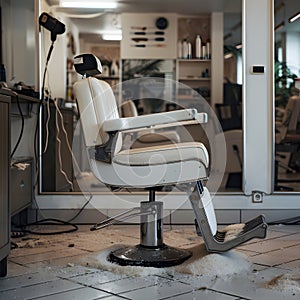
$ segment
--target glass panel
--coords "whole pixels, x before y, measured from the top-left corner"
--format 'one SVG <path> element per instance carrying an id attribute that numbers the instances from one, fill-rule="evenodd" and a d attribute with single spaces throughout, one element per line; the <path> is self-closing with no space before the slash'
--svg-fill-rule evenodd
<path id="1" fill-rule="evenodd" d="M 274 163 L 275 167 L 274 190 L 287 192 L 291 191 L 296 192 L 300 192 L 300 157 L 299 152 L 300 130 L 299 119 L 300 105 L 299 88 L 295 87 L 295 79 L 300 76 L 300 18 L 290 23 L 290 18 L 300 13 L 300 2 L 291 0 L 282 1 L 275 0 L 274 10 L 275 20 L 275 65 L 274 69 L 275 75 L 275 148 L 275 156 Z"/>
<path id="2" fill-rule="evenodd" d="M 224 80 L 223 99 L 222 103 L 216 104 L 216 111 L 224 132 L 227 149 L 227 160 L 225 172 L 220 192 L 242 192 L 243 156 L 243 139 L 242 116 L 242 59 L 242 16 L 241 11 L 236 13 L 224 13 Z"/>
<path id="3" fill-rule="evenodd" d="M 82 39 L 80 45 L 69 31 L 70 25 L 66 30 L 66 35 L 60 36 L 60 41 L 64 40 L 68 52 L 65 62 L 60 60 L 60 65 L 65 64 L 66 79 L 65 96 L 56 103 L 60 107 L 64 122 L 60 115 L 56 113 L 55 104 L 51 103 L 45 107 L 42 116 L 42 123 L 48 126 L 42 126 L 43 147 L 42 170 L 42 192 L 64 192 L 81 191 L 83 186 L 85 190 L 104 192 L 108 190 L 105 185 L 99 182 L 91 172 L 82 136 L 82 127 L 77 123 L 78 115 L 74 103 L 74 99 L 72 91 L 72 83 L 78 79 L 74 73 L 72 59 L 79 47 L 85 50 L 80 52 L 92 52 L 101 59 L 103 66 L 103 74 L 101 78 L 105 80 L 113 86 L 117 86 L 122 81 L 138 76 L 152 76 L 178 80 L 180 89 L 176 90 L 181 101 L 185 101 L 183 107 L 193 107 L 195 101 L 193 92 L 200 94 L 216 113 L 224 130 L 227 147 L 227 161 L 225 174 L 220 191 L 225 192 L 242 192 L 243 153 L 242 144 L 242 57 L 242 51 L 240 47 L 242 39 L 242 31 L 241 0 L 236 0 L 227 5 L 220 1 L 218 10 L 213 4 L 209 7 L 202 7 L 199 2 L 199 11 L 192 10 L 191 19 L 185 12 L 180 20 L 177 38 L 183 42 L 186 38 L 190 43 L 193 51 L 191 55 L 192 59 L 179 58 L 170 60 L 122 60 L 120 56 L 120 43 L 104 41 L 99 38 L 99 34 L 94 32 L 83 42 L 83 34 L 78 35 Z M 214 62 L 210 54 L 213 49 L 211 33 L 212 29 L 210 14 L 215 11 L 223 11 L 224 22 L 223 26 L 224 50 L 220 47 L 224 55 L 224 81 L 217 76 L 218 85 L 223 92 L 220 97 L 213 97 L 213 88 L 214 77 L 212 73 Z M 139 114 L 168 111 L 178 108 L 174 104 L 164 105 L 159 101 L 155 101 L 154 107 L 152 99 L 144 99 L 135 103 Z M 109 25 L 121 28 L 120 21 L 120 15 L 107 13 L 99 17 L 99 23 L 96 27 L 104 28 L 107 20 Z M 76 22 L 86 28 L 95 29 L 95 23 L 89 25 L 87 18 L 68 18 L 68 14 L 64 14 L 63 20 L 76 26 Z M 195 37 L 200 33 L 202 38 L 202 50 L 206 54 L 200 58 L 196 57 Z M 128 99 L 130 95 L 117 94 L 121 91 L 115 90 L 119 105 L 121 96 Z M 48 77 L 60 82 L 49 69 Z M 57 17 L 66 11 L 54 8 Z M 74 158 L 70 154 L 68 143 L 73 146 Z M 42 45 L 42 49 L 45 53 L 48 46 Z M 194 134 L 194 129 L 191 125 L 190 134 Z M 67 133 L 62 128 L 63 122 Z M 143 33 L 144 27 L 138 30 Z M 93 38 L 100 42 L 92 42 Z M 58 137 L 62 143 L 56 142 Z M 51 82 L 51 88 L 55 84 Z M 139 69 L 143 65 L 143 70 Z"/>

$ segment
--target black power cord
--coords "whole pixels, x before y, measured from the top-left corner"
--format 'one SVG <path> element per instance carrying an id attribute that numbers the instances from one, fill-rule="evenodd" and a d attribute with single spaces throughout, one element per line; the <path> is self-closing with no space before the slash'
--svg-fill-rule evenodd
<path id="1" fill-rule="evenodd" d="M 296 217 L 289 218 L 275 221 L 271 222 L 268 222 L 269 225 L 277 225 L 281 224 L 282 225 L 299 225 L 300 223 L 300 216 L 296 216 Z"/>
<path id="2" fill-rule="evenodd" d="M 75 220 L 82 212 L 87 205 L 89 204 L 93 197 L 92 193 L 91 195 L 90 193 L 90 197 L 80 209 L 72 218 L 67 221 L 57 219 L 53 218 L 46 218 L 35 222 L 24 224 L 26 225 L 22 225 L 16 226 L 21 229 L 21 233 L 26 233 L 40 235 L 54 235 L 68 233 L 74 232 L 78 230 L 78 226 L 76 224 L 72 223 L 71 222 Z M 53 231 L 43 232 L 32 230 L 27 229 L 28 226 L 33 226 L 35 225 L 64 225 L 71 226 L 71 229 L 67 230 L 57 231 Z"/>
<path id="3" fill-rule="evenodd" d="M 89 204 L 92 199 L 92 194 L 90 197 L 82 207 L 76 215 L 67 221 L 56 219 L 51 218 L 47 218 L 31 223 L 19 226 L 21 228 L 22 232 L 27 233 L 41 235 L 51 235 L 67 233 L 73 232 L 78 230 L 78 226 L 76 224 L 70 223 L 74 220 L 81 214 L 85 207 Z M 38 109 L 37 114 L 37 121 L 35 129 L 34 137 L 34 141 L 35 145 L 34 148 L 34 152 L 36 164 L 36 179 L 34 185 L 34 190 L 37 185 L 39 169 L 38 166 L 38 160 L 40 156 L 38 152 L 39 146 L 38 142 L 38 138 L 40 118 L 40 112 L 44 102 L 45 94 L 44 92 L 45 88 L 45 82 L 48 65 L 54 46 L 54 41 L 52 41 L 51 45 L 48 51 L 46 62 L 43 75 L 43 79 L 41 91 L 41 95 Z M 68 230 L 57 231 L 43 232 L 35 231 L 27 229 L 28 226 L 32 226 L 35 225 L 67 225 L 73 227 Z M 49 99 L 46 100 L 49 101 Z"/>
<path id="4" fill-rule="evenodd" d="M 34 149 L 34 153 L 36 164 L 36 180 L 34 184 L 34 188 L 37 184 L 39 174 L 38 161 L 39 157 L 40 157 L 38 152 L 39 146 L 38 140 L 39 132 L 40 114 L 43 103 L 45 99 L 45 92 L 44 94 L 45 86 L 45 82 L 48 66 L 50 59 L 54 46 L 54 41 L 53 41 L 50 46 L 49 50 L 48 51 L 47 57 L 43 74 L 43 79 L 42 83 L 40 100 L 39 105 L 37 112 L 37 119 L 34 136 L 34 145 L 35 143 Z"/>
<path id="5" fill-rule="evenodd" d="M 22 232 L 33 234 L 42 235 L 52 235 L 68 233 L 74 232 L 78 230 L 78 226 L 76 224 L 72 224 L 68 222 L 61 220 L 52 218 L 49 218 L 31 223 L 25 224 L 27 225 L 21 225 Z M 26 229 L 28 226 L 32 226 L 35 225 L 66 225 L 71 226 L 71 229 L 67 230 L 57 231 L 51 231 L 43 232 Z"/>
<path id="6" fill-rule="evenodd" d="M 21 127 L 21 128 L 18 139 L 14 148 L 10 155 L 10 159 L 12 159 L 20 143 L 23 136 L 24 129 L 24 125 L 25 121 L 24 122 L 24 117 L 20 104 L 19 97 L 17 93 L 14 93 L 16 98 L 18 110 L 21 117 L 21 122 L 22 120 Z"/>

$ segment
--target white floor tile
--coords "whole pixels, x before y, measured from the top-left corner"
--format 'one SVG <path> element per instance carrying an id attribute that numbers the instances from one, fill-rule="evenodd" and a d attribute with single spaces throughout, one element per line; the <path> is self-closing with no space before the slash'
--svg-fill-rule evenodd
<path id="1" fill-rule="evenodd" d="M 71 281 L 88 286 L 96 286 L 100 284 L 106 284 L 104 283 L 114 282 L 121 279 L 128 277 L 127 275 L 117 274 L 106 271 L 97 270 L 96 272 L 81 275 L 70 278 Z"/>
<path id="2" fill-rule="evenodd" d="M 147 276 L 143 277 L 130 277 L 111 282 L 102 284 L 93 285 L 94 288 L 98 288 L 107 292 L 118 294 L 122 294 L 133 291 L 157 285 L 158 284 L 163 282 L 167 282 L 168 280 L 160 277 L 154 276 Z"/>
<path id="3" fill-rule="evenodd" d="M 56 293 L 52 295 L 36 298 L 33 299 L 38 300 L 65 300 L 69 299 L 76 300 L 90 300 L 99 299 L 110 296 L 111 295 L 102 291 L 87 287 L 83 287 L 81 288 L 69 291 L 58 293 Z"/>
<path id="4" fill-rule="evenodd" d="M 193 290 L 191 286 L 187 284 L 185 284 L 178 282 L 170 281 L 168 282 L 159 283 L 156 285 L 152 286 L 125 293 L 119 294 L 121 295 L 129 298 L 133 300 L 139 300 L 143 299 L 144 300 L 163 299 L 169 297 L 173 297 L 189 293 Z"/>
<path id="5" fill-rule="evenodd" d="M 41 284 L 41 283 L 54 281 L 58 278 L 49 273 L 45 272 L 40 272 L 36 271 L 35 273 L 29 273 L 13 277 L 9 277 L 1 278 L 0 281 L 0 291 L 4 291 L 14 289 L 25 287 L 31 285 Z"/>
<path id="6" fill-rule="evenodd" d="M 213 300 L 234 300 L 238 299 L 234 296 L 229 295 L 220 293 L 214 291 L 208 290 L 195 290 L 190 293 L 173 297 L 168 299 L 177 300 L 194 300 L 198 299 Z"/>
<path id="7" fill-rule="evenodd" d="M 225 292 L 243 298 L 257 300 L 255 299 L 272 300 L 291 299 L 296 300 L 294 293 L 286 293 L 275 290 L 267 287 L 267 283 L 275 277 L 286 273 L 288 271 L 282 269 L 274 268 L 269 268 L 264 270 L 250 274 L 247 276 L 239 276 L 234 278 L 229 282 L 221 279 L 217 280 L 215 284 L 212 288 L 213 289 L 220 292 Z"/>
<path id="8" fill-rule="evenodd" d="M 11 290 L 3 291 L 5 292 L 0 293 L 0 298 L 7 300 L 22 300 L 36 298 L 48 295 L 48 296 L 53 295 L 53 299 L 56 299 L 54 295 L 61 292 L 81 288 L 82 286 L 66 280 L 55 280 L 49 282 L 38 284 L 25 286 Z"/>
<path id="9" fill-rule="evenodd" d="M 300 275 L 300 226 L 269 226 L 267 238 L 263 240 L 252 240 L 235 249 L 248 257 L 253 264 L 249 274 L 242 274 L 228 278 L 189 275 L 179 273 L 173 270 L 170 274 L 158 272 L 148 276 L 134 276 L 92 268 L 92 264 L 88 264 L 90 256 L 121 241 L 136 244 L 138 239 L 138 235 L 139 226 L 116 226 L 96 233 L 88 231 L 90 226 L 80 227 L 77 233 L 61 236 L 47 237 L 45 246 L 40 242 L 46 239 L 34 237 L 40 244 L 33 248 L 21 248 L 10 251 L 8 267 L 8 276 L 0 279 L 0 299 L 6 300 L 15 299 L 66 300 L 70 299 L 85 300 L 99 299 L 114 300 L 126 299 L 135 300 L 177 299 L 187 300 L 192 299 L 219 300 L 276 300 L 297 300 L 299 295 L 294 295 L 289 291 L 282 292 L 267 287 L 267 283 L 275 277 L 286 273 Z M 203 243 L 202 239 L 196 235 L 194 225 L 190 226 L 174 226 L 166 228 L 165 237 L 165 242 L 173 246 L 188 248 Z M 68 247 L 69 243 L 74 243 L 74 247 Z"/>

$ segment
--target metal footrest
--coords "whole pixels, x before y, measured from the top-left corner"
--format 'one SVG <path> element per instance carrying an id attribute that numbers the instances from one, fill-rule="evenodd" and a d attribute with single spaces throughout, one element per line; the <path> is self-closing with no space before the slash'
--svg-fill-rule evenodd
<path id="1" fill-rule="evenodd" d="M 266 238 L 267 224 L 263 215 L 258 216 L 244 224 L 236 224 L 230 225 L 220 230 L 217 230 L 217 224 L 215 220 L 214 212 L 211 199 L 203 201 L 202 197 L 207 196 L 203 194 L 202 184 L 198 185 L 189 197 L 196 217 L 196 225 L 197 233 L 203 237 L 206 247 L 209 252 L 214 252 L 219 253 L 227 251 L 244 243 L 254 238 Z"/>

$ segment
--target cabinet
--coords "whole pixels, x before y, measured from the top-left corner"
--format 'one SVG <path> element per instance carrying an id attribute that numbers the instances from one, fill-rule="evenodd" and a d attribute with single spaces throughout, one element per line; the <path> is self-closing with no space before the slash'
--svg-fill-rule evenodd
<path id="1" fill-rule="evenodd" d="M 10 97 L 0 94 L 0 170 L 1 174 L 0 191 L 0 276 L 5 276 L 7 272 L 7 257 L 9 253 L 10 249 L 10 191 L 9 187 L 10 183 L 10 117 Z"/>
<path id="2" fill-rule="evenodd" d="M 33 169 L 33 157 L 13 157 L 11 163 L 11 186 L 11 216 L 13 216 L 30 206 L 32 202 L 33 194 L 33 179 L 34 181 L 33 174 L 34 170 Z M 18 164 L 23 164 L 22 168 L 18 168 Z"/>

